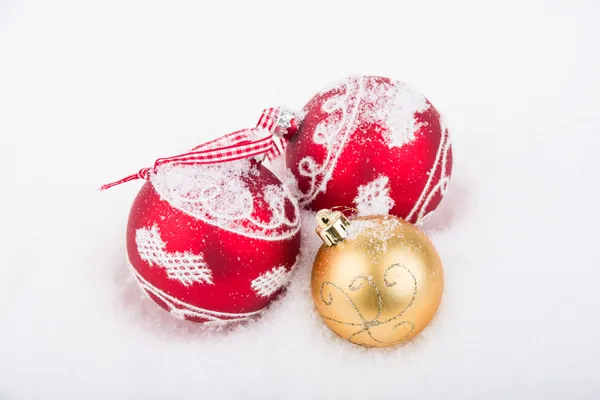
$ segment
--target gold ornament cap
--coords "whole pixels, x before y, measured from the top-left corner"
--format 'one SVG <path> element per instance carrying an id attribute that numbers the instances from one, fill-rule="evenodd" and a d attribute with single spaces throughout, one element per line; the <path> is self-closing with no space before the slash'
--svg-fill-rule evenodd
<path id="1" fill-rule="evenodd" d="M 342 212 L 328 209 L 319 210 L 316 215 L 317 223 L 316 232 L 327 246 L 332 246 L 344 240 L 347 236 L 347 230 L 350 225 L 349 221 Z"/>

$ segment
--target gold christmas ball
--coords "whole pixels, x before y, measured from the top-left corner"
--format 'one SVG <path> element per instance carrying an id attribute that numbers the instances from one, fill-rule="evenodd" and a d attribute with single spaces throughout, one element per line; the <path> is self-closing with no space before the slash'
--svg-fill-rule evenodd
<path id="1" fill-rule="evenodd" d="M 339 212 L 321 210 L 317 215 L 318 225 L 317 232 L 324 241 L 315 258 L 311 281 L 312 295 L 317 310 L 325 322 L 335 333 L 353 343 L 369 347 L 387 347 L 406 341 L 418 334 L 432 319 L 440 304 L 443 288 L 443 273 L 441 260 L 431 241 L 415 226 L 397 217 L 385 215 L 358 217 L 349 221 Z"/>

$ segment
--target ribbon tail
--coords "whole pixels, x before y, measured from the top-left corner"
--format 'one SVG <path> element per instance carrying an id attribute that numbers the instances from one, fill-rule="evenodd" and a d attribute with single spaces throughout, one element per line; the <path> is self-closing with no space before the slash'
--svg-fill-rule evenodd
<path id="1" fill-rule="evenodd" d="M 143 178 L 142 177 L 140 173 L 135 173 L 137 174 L 132 174 L 126 177 L 116 181 L 106 184 L 102 185 L 99 189 L 99 191 L 103 191 L 118 185 L 135 180 Z"/>

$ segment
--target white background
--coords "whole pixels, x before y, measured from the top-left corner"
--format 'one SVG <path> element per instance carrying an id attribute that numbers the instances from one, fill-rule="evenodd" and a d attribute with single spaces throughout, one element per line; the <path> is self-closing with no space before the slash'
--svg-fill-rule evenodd
<path id="1" fill-rule="evenodd" d="M 600 398 L 600 270 L 599 242 L 600 54 L 600 4 L 594 1 L 466 3 L 453 1 L 425 2 L 335 1 L 274 2 L 24 1 L 0 1 L 0 399 L 254 399 L 367 398 L 388 399 Z M 446 117 L 454 144 L 455 166 L 450 193 L 426 228 L 445 264 L 446 286 L 444 302 L 433 324 L 419 337 L 401 348 L 366 351 L 334 337 L 314 314 L 308 290 L 309 272 L 316 245 L 308 215 L 302 261 L 287 292 L 259 322 L 226 331 L 206 331 L 191 323 L 178 322 L 149 301 L 142 300 L 124 265 L 124 233 L 129 207 L 141 183 L 131 183 L 99 195 L 96 186 L 150 165 L 155 158 L 177 153 L 211 138 L 254 124 L 262 107 L 283 104 L 299 109 L 322 86 L 350 74 L 378 74 L 407 81 L 424 93 Z"/>

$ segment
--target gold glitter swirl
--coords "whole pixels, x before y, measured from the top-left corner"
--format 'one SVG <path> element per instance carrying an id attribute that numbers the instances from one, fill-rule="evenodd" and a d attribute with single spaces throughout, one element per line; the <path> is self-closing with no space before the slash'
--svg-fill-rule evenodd
<path id="1" fill-rule="evenodd" d="M 355 344 L 370 347 L 384 347 L 406 342 L 423 330 L 435 315 L 442 298 L 444 277 L 441 260 L 431 241 L 415 226 L 399 218 L 387 215 L 375 215 L 353 218 L 350 223 L 353 233 L 335 246 L 322 245 L 315 257 L 311 279 L 311 291 L 316 310 L 322 317 L 326 325 L 341 337 Z"/>
<path id="2" fill-rule="evenodd" d="M 324 319 L 332 321 L 339 324 L 350 326 L 356 326 L 360 328 L 349 335 L 348 340 L 353 343 L 361 344 L 351 339 L 365 332 L 374 341 L 381 344 L 390 345 L 396 344 L 401 342 L 411 335 L 415 328 L 414 323 L 406 320 L 397 323 L 392 327 L 395 329 L 400 326 L 406 325 L 410 325 L 410 331 L 399 340 L 391 341 L 383 341 L 376 338 L 372 332 L 372 328 L 381 325 L 387 324 L 398 319 L 411 307 L 414 302 L 418 292 L 418 287 L 417 280 L 413 273 L 406 266 L 396 263 L 388 267 L 384 273 L 384 285 L 390 288 L 398 283 L 388 281 L 388 275 L 391 270 L 395 268 L 401 268 L 407 271 L 410 275 L 413 281 L 413 294 L 411 299 L 408 303 L 401 311 L 391 318 L 381 321 L 380 318 L 383 312 L 383 299 L 379 288 L 371 276 L 358 275 L 351 279 L 348 285 L 348 289 L 353 292 L 359 291 L 363 288 L 365 283 L 375 291 L 377 302 L 377 312 L 375 317 L 371 319 L 367 319 L 349 294 L 339 286 L 330 281 L 323 282 L 320 289 L 320 295 L 321 299 L 325 305 L 330 306 L 334 303 L 334 299 L 332 291 L 330 289 L 326 300 L 324 290 L 329 287 L 336 289 L 350 304 L 361 321 L 360 323 L 343 321 L 320 314 Z"/>

